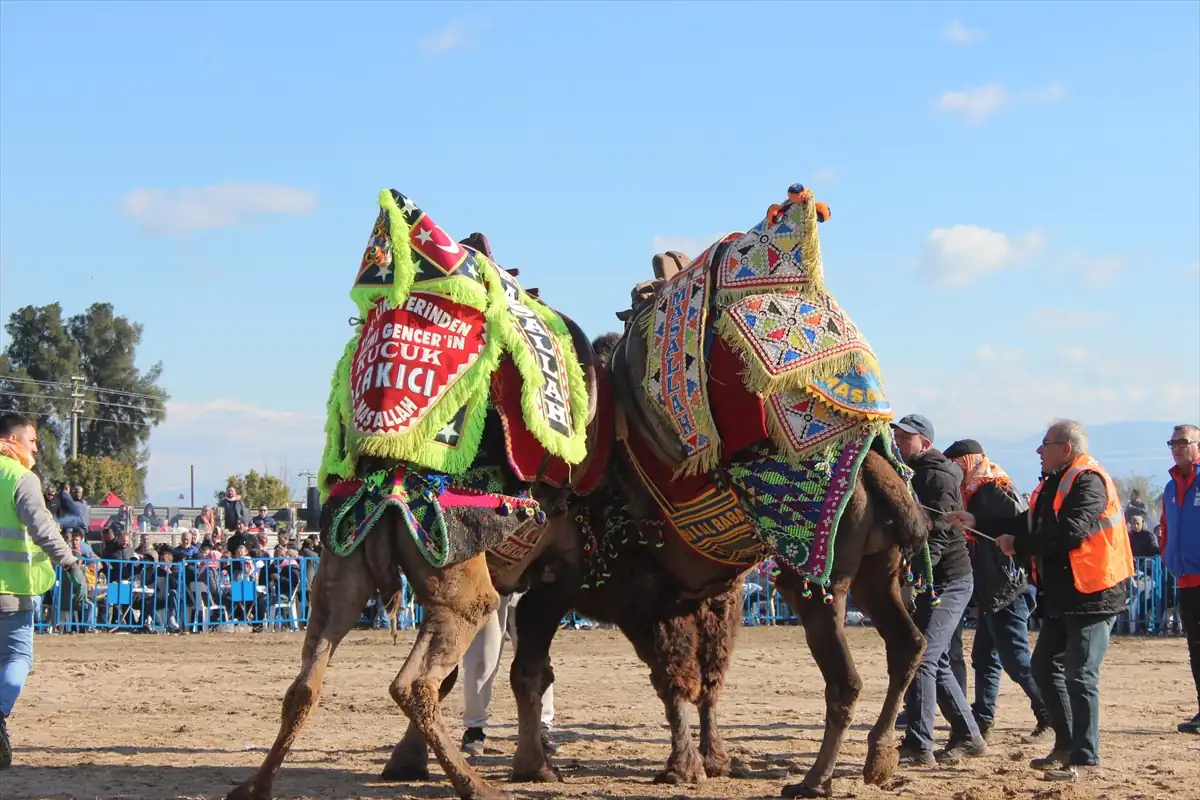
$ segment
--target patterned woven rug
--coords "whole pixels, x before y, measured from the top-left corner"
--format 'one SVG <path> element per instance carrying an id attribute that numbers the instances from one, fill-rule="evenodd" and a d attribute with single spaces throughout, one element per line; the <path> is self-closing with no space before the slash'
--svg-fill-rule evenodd
<path id="1" fill-rule="evenodd" d="M 531 532 L 534 545 L 542 533 L 546 513 L 499 467 L 477 467 L 453 478 L 447 475 L 422 471 L 409 471 L 402 466 L 392 470 L 377 471 L 361 479 L 341 481 L 332 486 L 330 498 L 342 500 L 324 540 L 334 553 L 345 557 L 359 548 L 390 507 L 399 510 L 408 533 L 430 565 L 438 567 L 459 563 L 484 552 L 501 568 L 517 562 L 529 551 Z"/>
<path id="2" fill-rule="evenodd" d="M 756 445 L 747 459 L 730 466 L 729 474 L 757 528 L 763 543 L 780 562 L 820 585 L 827 585 L 832 571 L 836 531 L 868 449 L 879 433 L 863 426 L 858 437 L 838 450 L 792 463 L 781 458 L 767 445 Z"/>
<path id="3" fill-rule="evenodd" d="M 714 248 L 709 248 L 702 256 L 672 278 L 658 292 L 653 311 L 643 317 L 645 329 L 639 333 L 645 336 L 647 345 L 646 372 L 642 387 L 651 403 L 679 437 L 685 457 L 677 469 L 683 475 L 708 470 L 718 462 L 719 440 L 708 405 L 704 351 L 704 336 L 708 317 L 709 257 Z"/>

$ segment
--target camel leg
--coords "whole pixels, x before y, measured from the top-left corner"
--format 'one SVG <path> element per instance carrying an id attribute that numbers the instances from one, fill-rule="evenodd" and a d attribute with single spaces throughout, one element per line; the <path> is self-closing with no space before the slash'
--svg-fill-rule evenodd
<path id="1" fill-rule="evenodd" d="M 706 778 L 703 763 L 696 749 L 690 729 L 690 716 L 688 704 L 698 702 L 701 680 L 698 662 L 698 632 L 695 613 L 668 619 L 645 617 L 621 621 L 620 626 L 642 660 L 650 666 L 652 684 L 665 707 L 667 720 L 671 730 L 671 752 L 664 771 L 655 777 L 655 783 L 675 784 L 697 784 Z"/>
<path id="2" fill-rule="evenodd" d="M 468 646 L 488 615 L 499 606 L 499 597 L 492 587 L 484 558 L 479 556 L 468 561 L 443 569 L 439 577 L 429 581 L 432 596 L 423 601 L 424 617 L 412 650 L 390 687 L 391 696 L 412 722 L 435 756 L 461 798 L 465 800 L 509 800 L 511 795 L 486 783 L 468 763 L 448 733 L 441 713 L 439 691 L 445 680 L 457 667 Z"/>
<path id="3" fill-rule="evenodd" d="M 734 776 L 743 777 L 747 774 L 743 766 L 735 767 L 733 760 L 728 754 L 718 726 L 717 706 L 731 658 L 735 640 L 741 625 L 741 594 L 739 588 L 707 601 L 697 616 L 699 635 L 698 655 L 701 679 L 698 706 L 700 721 L 700 750 L 706 775 L 710 778 Z"/>
<path id="4" fill-rule="evenodd" d="M 381 780 L 397 782 L 426 781 L 430 779 L 428 764 L 429 752 L 426 740 L 414 723 L 410 720 L 403 737 L 394 748 L 388 761 L 381 774 Z M 445 700 L 456 683 L 458 672 L 457 666 L 443 681 L 439 689 L 439 703 Z"/>
<path id="5" fill-rule="evenodd" d="M 925 645 L 924 638 L 906 610 L 900 592 L 900 553 L 894 549 L 865 557 L 853 583 L 854 596 L 872 620 L 876 629 L 885 642 L 889 680 L 886 697 L 878 718 L 868 736 L 868 751 L 864 766 L 864 779 L 867 784 L 881 785 L 891 779 L 898 765 L 898 755 L 893 738 L 893 728 L 904 695 L 916 671 Z"/>
<path id="6" fill-rule="evenodd" d="M 570 609 L 567 599 L 555 585 L 540 585 L 530 590 L 516 605 L 516 644 L 510 672 L 510 680 L 518 712 L 518 741 L 513 763 L 512 780 L 518 782 L 561 782 L 561 775 L 551 765 L 542 744 L 541 730 L 542 698 L 547 688 L 553 683 L 554 675 L 550 663 L 550 648 L 560 622 Z"/>
<path id="7" fill-rule="evenodd" d="M 281 725 L 276 739 L 258 772 L 228 794 L 226 800 L 270 800 L 273 780 L 305 722 L 318 703 L 326 669 L 335 648 L 356 623 L 367 600 L 376 589 L 361 555 L 337 559 L 331 554 L 325 558 L 315 576 L 312 591 L 312 605 L 302 652 L 300 671 L 286 693 L 283 704 Z"/>
<path id="8" fill-rule="evenodd" d="M 803 598 L 795 577 L 790 576 L 777 584 L 788 603 L 800 614 L 809 648 L 825 680 L 826 719 L 823 740 L 816 759 L 801 783 L 785 786 L 782 791 L 784 797 L 832 797 L 832 778 L 842 743 L 851 721 L 855 704 L 862 688 L 862 681 L 857 672 L 844 635 L 844 615 L 849 578 L 837 578 L 830 589 L 835 600 L 825 604 L 818 589 L 808 600 Z"/>

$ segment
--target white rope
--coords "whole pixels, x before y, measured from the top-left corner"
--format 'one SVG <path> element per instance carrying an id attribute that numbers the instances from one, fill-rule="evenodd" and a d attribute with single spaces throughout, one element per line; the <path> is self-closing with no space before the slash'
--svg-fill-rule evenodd
<path id="1" fill-rule="evenodd" d="M 966 527 L 965 526 L 961 529 L 994 543 L 995 543 L 996 539 L 972 528 Z M 928 511 L 941 515 L 945 515 L 950 512 L 941 511 L 922 504 L 918 504 L 922 508 Z"/>

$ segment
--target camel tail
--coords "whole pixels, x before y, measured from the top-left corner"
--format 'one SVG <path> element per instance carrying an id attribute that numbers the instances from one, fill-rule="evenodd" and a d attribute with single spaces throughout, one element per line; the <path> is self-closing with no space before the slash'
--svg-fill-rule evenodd
<path id="1" fill-rule="evenodd" d="M 875 493 L 891 513 L 897 542 L 905 553 L 915 553 L 926 544 L 930 527 L 929 517 L 919 505 L 910 488 L 883 455 L 871 449 L 864 460 L 862 475 L 866 487 Z"/>

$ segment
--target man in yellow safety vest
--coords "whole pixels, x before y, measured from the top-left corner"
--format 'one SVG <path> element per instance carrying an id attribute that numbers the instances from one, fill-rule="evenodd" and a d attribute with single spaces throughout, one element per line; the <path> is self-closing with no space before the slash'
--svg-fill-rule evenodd
<path id="1" fill-rule="evenodd" d="M 6 724 L 32 665 L 34 624 L 41 597 L 54 586 L 56 579 L 54 564 L 61 566 L 70 581 L 76 605 L 86 599 L 86 577 L 82 567 L 61 535 L 55 519 L 45 504 L 40 479 L 31 471 L 37 451 L 37 432 L 31 421 L 17 412 L 0 413 L 0 771 L 11 766 L 12 750 Z"/>

